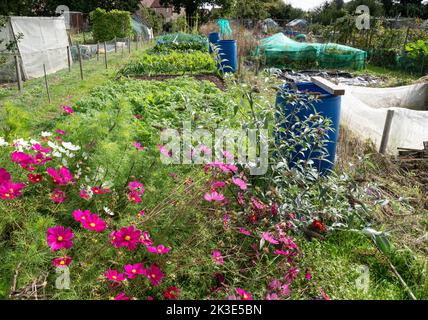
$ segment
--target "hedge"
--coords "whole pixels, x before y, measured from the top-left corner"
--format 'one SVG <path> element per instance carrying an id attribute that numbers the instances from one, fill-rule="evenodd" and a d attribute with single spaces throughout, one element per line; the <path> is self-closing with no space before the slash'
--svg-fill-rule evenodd
<path id="1" fill-rule="evenodd" d="M 125 38 L 131 35 L 132 31 L 132 20 L 130 12 L 126 11 L 114 10 L 108 12 L 103 9 L 98 8 L 93 11 L 90 14 L 93 26 L 92 30 L 94 41 L 109 41 L 115 38 Z"/>

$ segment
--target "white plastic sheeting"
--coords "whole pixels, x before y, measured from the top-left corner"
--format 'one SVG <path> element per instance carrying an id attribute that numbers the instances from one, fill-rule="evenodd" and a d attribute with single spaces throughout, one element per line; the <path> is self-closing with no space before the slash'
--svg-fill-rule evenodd
<path id="1" fill-rule="evenodd" d="M 67 48 L 68 44 L 69 46 L 64 17 L 10 17 L 10 24 L 13 33 L 17 36 L 22 33 L 22 39 L 18 41 L 18 48 L 21 58 L 23 75 L 25 80 L 44 76 L 43 64 L 45 64 L 47 73 L 49 74 L 68 67 Z"/>
<path id="2" fill-rule="evenodd" d="M 428 82 L 414 85 L 392 88 L 372 88 L 351 86 L 347 86 L 345 95 L 342 98 L 342 106 L 341 123 L 356 133 L 364 139 L 371 139 L 379 149 L 386 118 L 387 110 L 394 110 L 394 117 L 393 117 L 387 152 L 396 155 L 398 147 L 419 149 L 423 149 L 423 141 L 428 141 Z"/>

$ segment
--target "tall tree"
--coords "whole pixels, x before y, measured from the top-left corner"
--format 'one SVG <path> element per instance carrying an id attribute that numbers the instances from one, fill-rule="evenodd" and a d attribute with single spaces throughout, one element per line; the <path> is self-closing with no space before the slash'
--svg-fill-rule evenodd
<path id="1" fill-rule="evenodd" d="M 177 13 L 181 11 L 181 8 L 185 8 L 186 13 L 186 17 L 190 26 L 194 23 L 192 19 L 195 15 L 198 9 L 203 5 L 213 5 L 222 7 L 223 10 L 226 10 L 232 6 L 232 0 L 160 0 L 160 4 L 167 6 L 173 6 Z"/>

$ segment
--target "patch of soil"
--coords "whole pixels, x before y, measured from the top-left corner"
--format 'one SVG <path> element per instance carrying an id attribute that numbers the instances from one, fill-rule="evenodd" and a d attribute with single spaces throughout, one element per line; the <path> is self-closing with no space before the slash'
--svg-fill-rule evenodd
<path id="1" fill-rule="evenodd" d="M 209 81 L 215 84 L 220 90 L 224 91 L 226 90 L 226 86 L 223 79 L 220 78 L 215 75 L 209 74 L 199 74 L 193 75 L 189 74 L 185 74 L 185 76 L 193 77 L 194 78 L 198 80 L 204 80 Z M 158 81 L 162 81 L 175 78 L 182 76 L 183 75 L 154 75 L 152 76 L 135 76 L 134 78 L 141 80 Z"/>

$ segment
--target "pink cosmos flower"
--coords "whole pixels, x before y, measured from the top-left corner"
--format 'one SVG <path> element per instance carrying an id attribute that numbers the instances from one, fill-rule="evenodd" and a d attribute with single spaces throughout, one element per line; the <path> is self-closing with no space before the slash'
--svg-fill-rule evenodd
<path id="1" fill-rule="evenodd" d="M 224 262 L 223 258 L 219 250 L 214 250 L 212 254 L 213 263 L 218 265 L 222 265 Z"/>
<path id="2" fill-rule="evenodd" d="M 234 154 L 226 150 L 222 151 L 223 156 L 228 160 L 233 160 L 234 158 Z"/>
<path id="3" fill-rule="evenodd" d="M 83 211 L 81 210 L 75 210 L 72 214 L 76 222 L 82 222 L 88 219 L 88 218 L 91 214 L 92 213 L 88 210 Z"/>
<path id="4" fill-rule="evenodd" d="M 274 279 L 269 283 L 268 288 L 272 290 L 276 290 L 280 288 L 281 286 L 282 285 L 280 280 L 278 279 Z"/>
<path id="5" fill-rule="evenodd" d="M 274 238 L 270 232 L 263 232 L 262 234 L 262 238 L 270 243 L 275 245 L 280 243 L 279 242 L 279 241 Z"/>
<path id="6" fill-rule="evenodd" d="M 38 153 L 35 158 L 33 157 L 35 166 L 36 165 L 42 165 L 53 159 L 50 157 L 45 156 L 41 153 Z"/>
<path id="7" fill-rule="evenodd" d="M 50 199 L 54 202 L 59 204 L 64 202 L 66 197 L 66 196 L 65 192 L 57 188 L 55 189 L 54 189 L 50 196 Z"/>
<path id="8" fill-rule="evenodd" d="M 135 180 L 130 182 L 129 181 L 128 187 L 130 191 L 137 191 L 143 193 L 144 193 L 145 189 L 144 190 L 144 185 L 142 183 Z"/>
<path id="9" fill-rule="evenodd" d="M 34 170 L 34 166 L 32 166 L 35 162 L 35 158 L 23 152 L 18 151 L 14 151 L 11 155 L 11 160 L 21 166 L 24 170 L 29 171 L 30 171 Z"/>
<path id="10" fill-rule="evenodd" d="M 241 206 L 245 205 L 245 201 L 242 193 L 240 192 L 238 192 L 238 204 L 242 205 Z"/>
<path id="11" fill-rule="evenodd" d="M 273 202 L 270 210 L 271 214 L 272 218 L 273 217 L 277 216 L 278 212 L 278 206 L 276 202 Z"/>
<path id="12" fill-rule="evenodd" d="M 163 294 L 164 297 L 169 300 L 173 300 L 177 299 L 179 294 L 181 290 L 179 289 L 175 286 L 168 286 L 167 290 L 164 291 Z"/>
<path id="13" fill-rule="evenodd" d="M 53 259 L 53 265 L 56 267 L 62 267 L 70 265 L 72 261 L 72 257 L 68 256 L 63 256 L 65 257 L 60 257 Z"/>
<path id="14" fill-rule="evenodd" d="M 29 173 L 28 175 L 27 173 L 28 180 L 32 182 L 33 183 L 38 183 L 42 181 L 43 179 L 43 175 L 39 174 L 33 174 Z"/>
<path id="15" fill-rule="evenodd" d="M 326 294 L 322 288 L 320 288 L 320 291 L 322 296 L 324 300 L 330 300 L 330 297 Z"/>
<path id="16" fill-rule="evenodd" d="M 283 284 L 280 289 L 280 294 L 283 296 L 289 296 L 291 292 L 290 287 L 290 285 L 288 284 Z"/>
<path id="17" fill-rule="evenodd" d="M 145 244 L 143 245 L 149 246 L 153 244 L 153 242 L 150 237 L 150 235 L 148 231 L 144 231 L 140 237 L 140 243 Z"/>
<path id="18" fill-rule="evenodd" d="M 119 293 L 115 298 L 114 296 L 113 300 L 130 300 L 130 297 L 126 296 L 127 295 L 123 292 Z"/>
<path id="19" fill-rule="evenodd" d="M 221 201 L 225 200 L 225 196 L 222 194 L 215 192 L 210 193 L 212 194 L 207 193 L 204 195 L 204 199 L 209 202 L 216 201 Z"/>
<path id="20" fill-rule="evenodd" d="M 3 181 L 3 182 L 0 186 L 0 198 L 1 198 L 5 200 L 11 200 L 15 198 L 20 197 L 22 194 L 22 190 L 25 186 L 25 184 L 21 183 L 15 183 L 11 181 Z"/>
<path id="21" fill-rule="evenodd" d="M 156 287 L 157 287 L 162 280 L 164 276 L 159 267 L 155 264 L 150 267 L 151 268 L 146 269 L 146 275 L 152 284 Z"/>
<path id="22" fill-rule="evenodd" d="M 145 270 L 142 263 L 139 263 L 135 264 L 129 264 L 124 266 L 125 273 L 126 275 L 129 279 L 133 279 L 139 275 L 141 275 L 145 274 Z"/>
<path id="23" fill-rule="evenodd" d="M 170 247 L 166 247 L 163 245 L 158 245 L 157 247 L 153 246 L 147 246 L 147 250 L 152 253 L 158 254 L 160 255 L 168 253 L 171 249 Z"/>
<path id="24" fill-rule="evenodd" d="M 168 151 L 165 147 L 159 144 L 158 145 L 158 149 L 160 152 L 162 154 L 170 158 L 172 158 L 172 150 Z"/>
<path id="25" fill-rule="evenodd" d="M 40 144 L 36 143 L 32 145 L 31 150 L 32 150 L 42 153 L 50 153 L 51 151 L 51 149 L 47 147 L 48 148 L 43 148 Z"/>
<path id="26" fill-rule="evenodd" d="M 56 132 L 60 135 L 65 135 L 65 131 L 61 130 L 62 129 L 57 129 Z"/>
<path id="27" fill-rule="evenodd" d="M 217 181 L 215 182 L 213 182 L 211 186 L 211 190 L 214 191 L 216 191 L 217 188 L 223 188 L 225 186 L 225 182 Z"/>
<path id="28" fill-rule="evenodd" d="M 247 189 L 247 185 L 245 181 L 239 178 L 232 177 L 232 182 L 242 190 L 246 190 Z"/>
<path id="29" fill-rule="evenodd" d="M 279 300 L 278 294 L 274 293 L 269 293 L 267 294 L 265 299 L 268 300 Z"/>
<path id="30" fill-rule="evenodd" d="M 145 150 L 145 147 L 142 146 L 141 143 L 137 142 L 134 142 L 133 146 L 138 150 L 143 151 Z"/>
<path id="31" fill-rule="evenodd" d="M 57 227 L 49 228 L 47 231 L 47 242 L 53 251 L 57 251 L 64 248 L 64 249 L 68 249 L 72 247 L 73 243 L 71 239 L 75 236 L 72 232 L 70 227 L 66 229 L 62 226 L 55 226 Z"/>
<path id="32" fill-rule="evenodd" d="M 53 178 L 54 183 L 55 183 L 61 186 L 69 184 L 74 184 L 75 182 L 71 173 L 65 166 L 61 166 L 59 170 L 56 170 L 50 167 L 47 170 L 47 174 Z"/>
<path id="33" fill-rule="evenodd" d="M 2 184 L 10 181 L 10 173 L 4 168 L 0 168 L 0 185 Z"/>
<path id="34" fill-rule="evenodd" d="M 101 232 L 105 230 L 107 226 L 105 221 L 99 218 L 98 215 L 94 214 L 90 214 L 86 216 L 86 219 L 81 220 L 82 226 L 88 230 L 94 231 L 97 232 Z"/>
<path id="35" fill-rule="evenodd" d="M 131 226 L 122 228 L 118 231 L 111 235 L 112 243 L 115 247 L 127 247 L 130 251 L 134 250 L 139 242 L 140 242 L 141 230 L 136 229 L 131 225 Z"/>
<path id="36" fill-rule="evenodd" d="M 247 230 L 243 228 L 239 228 L 239 229 L 238 231 L 243 234 L 249 236 L 251 236 L 251 233 Z"/>
<path id="37" fill-rule="evenodd" d="M 306 280 L 311 280 L 312 278 L 312 274 L 308 272 L 306 272 L 305 277 Z"/>
<path id="38" fill-rule="evenodd" d="M 253 300 L 250 293 L 246 292 L 242 289 L 240 288 L 236 288 L 236 292 L 241 296 L 242 300 Z"/>
<path id="39" fill-rule="evenodd" d="M 266 208 L 266 206 L 259 200 L 255 197 L 251 197 L 251 203 L 254 209 L 261 211 L 264 211 Z"/>
<path id="40" fill-rule="evenodd" d="M 91 190 L 94 194 L 101 195 L 106 193 L 106 191 L 105 190 L 99 187 L 95 186 L 93 186 L 92 188 L 91 186 Z"/>
<path id="41" fill-rule="evenodd" d="M 151 296 L 149 296 L 148 295 L 147 300 L 151 301 L 155 299 Z"/>
<path id="42" fill-rule="evenodd" d="M 297 276 L 300 271 L 297 267 L 291 267 L 284 276 L 285 281 L 288 283 L 292 283 Z"/>
<path id="43" fill-rule="evenodd" d="M 62 106 L 63 111 L 67 114 L 72 114 L 74 112 L 71 106 Z"/>
<path id="44" fill-rule="evenodd" d="M 145 214 L 145 210 L 140 210 L 142 211 L 139 211 L 138 215 L 139 217 L 143 217 Z"/>
<path id="45" fill-rule="evenodd" d="M 123 273 L 118 273 L 118 271 L 116 270 L 108 269 L 104 274 L 107 279 L 112 282 L 119 283 L 120 283 L 125 280 L 125 277 Z"/>
<path id="46" fill-rule="evenodd" d="M 277 249 L 272 253 L 279 255 L 289 256 L 290 254 L 290 253 L 287 249 L 287 251 Z"/>
<path id="47" fill-rule="evenodd" d="M 79 193 L 80 198 L 85 199 L 87 200 L 91 198 L 91 196 L 87 191 L 86 189 L 81 189 Z"/>
<path id="48" fill-rule="evenodd" d="M 131 191 L 128 195 L 129 200 L 130 200 L 135 203 L 140 203 L 142 202 L 141 195 L 139 192 L 135 191 Z"/>

